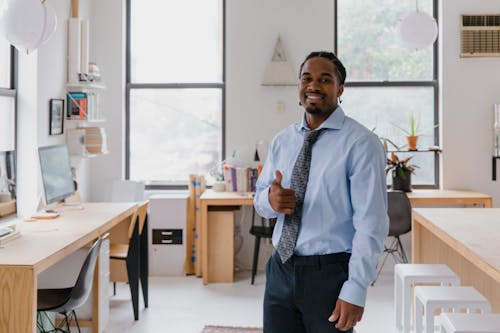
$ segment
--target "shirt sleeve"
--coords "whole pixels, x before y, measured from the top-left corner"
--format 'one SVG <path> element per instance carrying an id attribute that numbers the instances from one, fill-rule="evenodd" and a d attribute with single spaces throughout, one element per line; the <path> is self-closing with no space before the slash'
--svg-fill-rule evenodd
<path id="1" fill-rule="evenodd" d="M 383 243 L 388 234 L 389 222 L 387 212 L 387 195 L 385 169 L 385 153 L 381 144 L 376 136 L 371 134 L 359 138 L 352 147 L 349 169 L 350 190 L 353 213 L 353 224 L 355 231 L 352 243 L 352 252 L 349 264 L 349 277 L 342 287 L 339 298 L 352 304 L 360 306 L 365 305 L 368 286 L 374 280 L 376 273 L 376 266 L 383 249 Z"/>
<path id="2" fill-rule="evenodd" d="M 274 155 L 276 151 L 275 147 L 276 143 L 276 137 L 270 145 L 269 152 L 260 175 L 256 183 L 256 191 L 254 199 L 254 206 L 256 210 L 259 215 L 265 218 L 276 218 L 278 215 L 278 213 L 274 211 L 270 204 L 268 195 L 271 184 L 274 179 L 274 171 L 276 168 L 274 161 L 275 156 Z"/>

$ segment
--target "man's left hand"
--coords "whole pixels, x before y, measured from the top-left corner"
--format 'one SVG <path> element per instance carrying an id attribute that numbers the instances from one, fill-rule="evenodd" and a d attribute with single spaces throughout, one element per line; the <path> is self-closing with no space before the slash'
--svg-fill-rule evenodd
<path id="1" fill-rule="evenodd" d="M 331 323 L 337 321 L 336 328 L 342 331 L 345 331 L 355 326 L 362 318 L 364 308 L 347 302 L 340 299 L 338 299 L 334 310 L 332 314 L 328 319 Z"/>

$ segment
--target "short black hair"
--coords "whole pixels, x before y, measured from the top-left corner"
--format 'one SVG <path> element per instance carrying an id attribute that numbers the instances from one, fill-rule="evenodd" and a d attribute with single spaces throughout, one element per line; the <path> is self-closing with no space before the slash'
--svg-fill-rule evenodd
<path id="1" fill-rule="evenodd" d="M 308 60 L 315 57 L 321 57 L 330 60 L 335 66 L 338 72 L 339 80 L 340 80 L 340 84 L 344 84 L 345 83 L 346 75 L 346 70 L 344 66 L 334 53 L 326 51 L 315 51 L 313 52 L 312 52 L 308 55 L 300 66 L 299 77 L 300 78 L 304 64 Z"/>

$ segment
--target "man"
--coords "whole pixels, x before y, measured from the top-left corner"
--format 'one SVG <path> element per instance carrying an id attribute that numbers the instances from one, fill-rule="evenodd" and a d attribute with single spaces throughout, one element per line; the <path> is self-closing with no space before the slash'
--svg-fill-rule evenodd
<path id="1" fill-rule="evenodd" d="M 278 133 L 271 144 L 267 160 L 258 181 L 254 205 L 259 214 L 267 218 L 278 217 L 273 236 L 273 244 L 276 249 L 266 266 L 266 289 L 264 299 L 264 333 L 320 333 L 345 331 L 352 332 L 352 328 L 362 317 L 368 286 L 375 277 L 376 265 L 383 248 L 383 242 L 388 232 L 387 204 L 384 149 L 375 134 L 345 115 L 337 100 L 343 94 L 346 71 L 339 59 L 331 52 L 314 52 L 309 54 L 300 68 L 299 103 L 305 110 L 303 119 Z"/>

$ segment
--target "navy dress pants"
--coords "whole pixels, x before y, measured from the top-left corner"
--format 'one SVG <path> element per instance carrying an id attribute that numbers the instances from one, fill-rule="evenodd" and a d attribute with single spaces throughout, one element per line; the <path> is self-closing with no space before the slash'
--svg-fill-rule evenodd
<path id="1" fill-rule="evenodd" d="M 335 328 L 335 324 L 328 321 L 333 311 L 341 289 L 348 276 L 348 262 L 351 254 L 345 253 L 339 253 L 317 256 L 294 256 L 283 265 L 276 250 L 266 264 L 266 284 L 264 300 L 264 333 L 324 333 L 351 332 L 353 330 L 341 331 Z"/>

